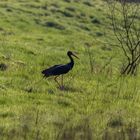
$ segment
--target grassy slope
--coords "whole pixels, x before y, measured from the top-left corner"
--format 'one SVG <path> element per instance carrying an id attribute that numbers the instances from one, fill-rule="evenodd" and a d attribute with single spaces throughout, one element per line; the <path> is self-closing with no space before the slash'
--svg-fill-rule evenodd
<path id="1" fill-rule="evenodd" d="M 52 1 L 46 0 L 1 0 L 0 5 L 0 63 L 6 65 L 8 69 L 0 71 L 0 139 L 45 139 L 49 140 L 58 139 L 84 139 L 91 139 L 96 138 L 101 139 L 115 139 L 116 135 L 124 140 L 124 133 L 126 132 L 125 136 L 129 138 L 135 134 L 140 128 L 140 115 L 139 94 L 140 90 L 139 86 L 140 82 L 139 77 L 118 78 L 117 74 L 119 70 L 120 60 L 123 59 L 119 50 L 105 43 L 107 39 L 113 41 L 106 12 L 107 6 L 101 1 L 88 2 L 93 5 L 91 6 L 81 0 L 69 2 L 53 0 Z M 54 64 L 65 63 L 68 61 L 66 54 L 67 50 L 73 50 L 79 53 L 80 60 L 75 60 L 75 67 L 65 78 L 66 90 L 62 91 L 58 89 L 55 82 L 51 79 L 38 81 L 42 78 L 40 71 L 45 68 Z M 94 72 L 90 74 L 89 61 L 85 45 L 86 42 L 92 43 L 91 51 L 94 61 Z M 99 73 L 99 71 L 109 60 L 113 56 L 111 63 L 106 69 Z M 48 27 L 50 22 L 56 23 L 55 27 Z"/>

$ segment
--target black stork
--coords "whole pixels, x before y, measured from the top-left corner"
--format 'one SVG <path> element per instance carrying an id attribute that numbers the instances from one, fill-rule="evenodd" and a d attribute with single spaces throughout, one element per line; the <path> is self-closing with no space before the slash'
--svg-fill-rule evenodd
<path id="1" fill-rule="evenodd" d="M 74 61 L 72 57 L 73 56 L 77 58 L 78 58 L 73 52 L 69 51 L 68 50 L 67 54 L 70 59 L 70 62 L 64 65 L 60 64 L 59 65 L 55 65 L 49 68 L 42 71 L 42 75 L 43 74 L 45 78 L 52 76 L 55 76 L 54 80 L 55 80 L 58 85 L 59 85 L 60 89 L 61 89 L 65 88 L 63 86 L 63 75 L 67 73 L 71 70 L 72 70 L 72 69 L 74 65 Z M 59 83 L 57 80 L 57 79 L 61 74 L 62 76 L 61 86 Z"/>

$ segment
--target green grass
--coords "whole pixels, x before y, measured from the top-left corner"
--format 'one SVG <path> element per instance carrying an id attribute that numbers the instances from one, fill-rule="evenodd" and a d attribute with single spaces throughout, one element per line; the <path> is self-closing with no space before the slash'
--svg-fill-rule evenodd
<path id="1" fill-rule="evenodd" d="M 107 6 L 103 1 L 99 0 L 86 2 L 81 0 L 61 0 L 59 1 L 55 0 L 51 1 L 47 0 L 1 0 L 0 5 L 0 139 L 5 140 L 26 140 L 30 139 L 43 140 L 87 140 L 98 139 L 107 140 L 111 139 L 124 140 L 140 139 L 139 133 L 140 127 L 140 87 L 140 79 L 139 75 L 134 77 L 120 77 L 119 73 L 123 56 L 120 50 L 111 45 L 116 43 L 110 28 L 110 24 L 107 13 Z M 72 71 L 64 77 L 65 85 L 65 90 L 60 90 L 57 86 L 53 79 L 42 79 L 41 70 L 55 64 L 67 63 L 69 60 L 65 53 L 69 50 L 78 52 L 79 60 L 75 59 L 75 65 Z M 90 71 L 89 57 L 85 43 L 92 43 L 90 50 L 93 61 L 93 72 Z M 107 65 L 109 61 L 112 56 L 111 62 Z"/>

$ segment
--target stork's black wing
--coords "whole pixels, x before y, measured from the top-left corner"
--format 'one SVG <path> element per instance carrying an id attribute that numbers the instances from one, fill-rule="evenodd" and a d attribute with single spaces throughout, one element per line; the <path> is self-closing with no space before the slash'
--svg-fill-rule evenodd
<path id="1" fill-rule="evenodd" d="M 44 75 L 46 77 L 58 75 L 65 74 L 66 73 L 71 69 L 69 65 L 67 64 L 65 65 L 55 65 L 49 68 L 42 71 L 42 72 Z"/>
<path id="2" fill-rule="evenodd" d="M 48 77 L 52 75 L 52 72 L 56 69 L 54 68 L 58 67 L 62 65 L 55 65 L 51 67 L 42 71 L 42 74 L 44 74 L 44 76 Z"/>

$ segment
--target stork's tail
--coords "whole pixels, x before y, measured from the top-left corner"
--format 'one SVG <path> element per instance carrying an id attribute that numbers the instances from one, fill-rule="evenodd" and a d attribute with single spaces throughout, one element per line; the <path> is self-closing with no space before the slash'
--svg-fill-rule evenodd
<path id="1" fill-rule="evenodd" d="M 50 76 L 47 70 L 44 70 L 40 73 L 42 73 L 44 78 L 46 78 Z"/>

